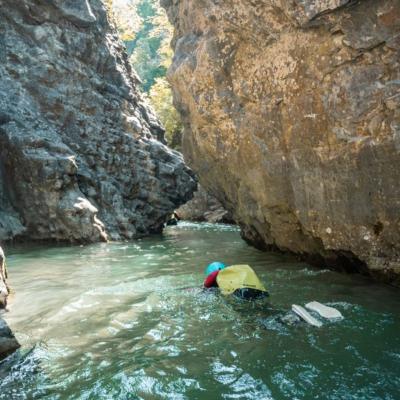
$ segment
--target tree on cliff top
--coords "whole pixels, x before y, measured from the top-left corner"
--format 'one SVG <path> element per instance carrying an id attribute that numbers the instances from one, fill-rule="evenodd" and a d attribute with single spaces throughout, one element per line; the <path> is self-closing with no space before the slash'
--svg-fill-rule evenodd
<path id="1" fill-rule="evenodd" d="M 130 59 L 136 70 L 143 81 L 142 88 L 145 92 L 149 92 L 151 87 L 155 82 L 157 78 L 164 78 L 172 58 L 172 49 L 170 49 L 170 43 L 172 36 L 172 26 L 170 25 L 165 12 L 156 0 L 139 0 L 137 4 L 136 11 L 142 23 L 133 40 L 127 42 L 127 46 L 128 50 L 131 54 Z"/>
<path id="2" fill-rule="evenodd" d="M 172 92 L 170 85 L 165 78 L 157 78 L 156 81 L 150 90 L 150 98 L 156 112 L 164 126 L 166 133 L 166 139 L 168 144 L 173 148 L 180 151 L 181 149 L 182 131 L 183 129 L 180 117 L 173 104 Z"/>
<path id="3" fill-rule="evenodd" d="M 143 22 L 137 12 L 137 6 L 140 0 L 104 0 L 108 11 L 116 23 L 121 38 L 124 42 L 134 40 L 136 35 L 140 28 Z"/>
<path id="4" fill-rule="evenodd" d="M 128 51 L 130 61 L 142 81 L 141 88 L 148 96 L 166 130 L 166 138 L 170 146 L 179 150 L 181 146 L 182 124 L 178 113 L 173 105 L 171 88 L 166 79 L 166 72 L 171 63 L 173 54 L 170 44 L 173 33 L 173 27 L 169 22 L 165 11 L 161 7 L 158 0 L 105 0 L 107 7 L 115 22 Z"/>

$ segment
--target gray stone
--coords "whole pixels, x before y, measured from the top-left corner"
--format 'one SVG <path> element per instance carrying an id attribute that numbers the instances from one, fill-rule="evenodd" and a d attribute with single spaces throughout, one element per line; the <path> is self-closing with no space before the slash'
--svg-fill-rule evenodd
<path id="1" fill-rule="evenodd" d="M 199 184 L 198 189 L 194 194 L 193 199 L 188 202 L 177 209 L 175 213 L 179 220 L 196 221 L 203 221 L 213 223 L 234 223 L 231 215 L 214 196 L 209 193 Z"/>
<path id="2" fill-rule="evenodd" d="M 20 346 L 10 329 L 4 320 L 3 320 L 0 311 L 0 361 L 12 353 L 20 347 Z"/>
<path id="3" fill-rule="evenodd" d="M 26 0 L 22 1 L 0 0 L 0 193 L 0 241 L 15 238 L 85 242 L 113 239 L 130 239 L 161 230 L 164 222 L 175 208 L 189 199 L 196 186 L 192 173 L 185 165 L 181 155 L 168 149 L 163 143 L 163 128 L 137 88 L 137 79 L 128 62 L 125 50 L 107 16 L 105 8 L 100 0 Z"/>
<path id="4" fill-rule="evenodd" d="M 5 256 L 3 251 L 0 246 L 0 360 L 7 356 L 20 347 L 19 343 L 15 338 L 10 329 L 6 323 L 2 318 L 3 311 L 1 309 L 5 308 L 7 304 L 7 297 L 9 293 L 9 289 L 6 280 L 7 276 L 7 272 L 5 262 Z"/>

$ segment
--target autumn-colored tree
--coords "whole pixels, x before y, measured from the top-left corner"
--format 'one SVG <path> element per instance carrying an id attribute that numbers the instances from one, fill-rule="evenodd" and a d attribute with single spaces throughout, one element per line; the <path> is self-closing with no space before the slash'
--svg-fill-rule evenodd
<path id="1" fill-rule="evenodd" d="M 170 43 L 173 33 L 173 27 L 169 22 L 165 11 L 160 5 L 158 0 L 104 0 L 110 13 L 116 24 L 122 39 L 125 43 L 131 62 L 142 81 L 142 88 L 145 92 L 149 92 L 150 88 L 155 83 L 156 78 L 165 77 L 166 71 L 170 64 L 173 55 Z"/>
<path id="2" fill-rule="evenodd" d="M 150 90 L 149 96 L 152 104 L 166 130 L 166 139 L 168 144 L 173 148 L 177 150 L 181 149 L 182 130 L 182 125 L 180 117 L 173 103 L 172 91 L 170 85 L 165 78 L 157 78 Z"/>
<path id="3" fill-rule="evenodd" d="M 137 12 L 137 8 L 140 0 L 104 0 L 109 13 L 114 20 L 118 29 L 121 38 L 124 42 L 134 40 L 137 33 L 140 29 L 142 22 L 140 17 Z"/>

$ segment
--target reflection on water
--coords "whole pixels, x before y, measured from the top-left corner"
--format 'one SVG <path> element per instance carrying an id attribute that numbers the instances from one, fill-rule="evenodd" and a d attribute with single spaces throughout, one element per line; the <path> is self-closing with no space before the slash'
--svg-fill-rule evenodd
<path id="1" fill-rule="evenodd" d="M 316 270 L 287 256 L 260 252 L 244 244 L 234 226 L 183 223 L 176 227 L 168 227 L 164 235 L 129 243 L 98 244 L 84 247 L 26 247 L 8 248 L 10 283 L 14 290 L 6 318 L 23 346 L 21 351 L 0 364 L 0 399 L 326 399 L 400 399 L 400 297 L 398 291 L 382 285 L 374 284 L 357 275 L 344 275 L 326 270 Z M 229 263 L 250 263 L 271 292 L 271 298 L 254 303 L 240 302 L 200 290 L 205 266 L 214 259 Z M 301 324 L 294 326 L 282 324 L 280 317 L 295 303 L 302 304 L 313 299 L 338 307 L 346 319 L 340 322 L 327 323 L 320 329 Z"/>

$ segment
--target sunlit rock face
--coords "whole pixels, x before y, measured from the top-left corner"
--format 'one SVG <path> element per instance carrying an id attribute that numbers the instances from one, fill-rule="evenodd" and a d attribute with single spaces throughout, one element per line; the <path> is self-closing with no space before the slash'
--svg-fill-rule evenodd
<path id="1" fill-rule="evenodd" d="M 127 61 L 127 57 L 114 29 L 110 26 L 105 9 L 100 0 L 63 1 L 59 0 L 0 0 L 0 240 L 16 237 L 76 241 L 93 241 L 109 239 L 133 238 L 160 231 L 165 220 L 175 208 L 189 199 L 196 185 L 181 156 L 162 144 L 163 130 L 154 114 L 137 90 L 138 80 Z"/>
<path id="2" fill-rule="evenodd" d="M 257 246 L 278 248 L 309 256 L 318 263 L 372 274 L 397 283 L 400 270 L 400 184 L 400 90 L 400 2 L 393 0 L 366 0 L 357 2 L 346 0 L 257 0 L 253 1 L 235 0 L 161 0 L 175 28 L 175 58 L 169 73 L 176 101 L 185 122 L 184 153 L 193 169 L 199 174 L 201 183 L 216 196 L 241 224 L 244 237 Z"/>

